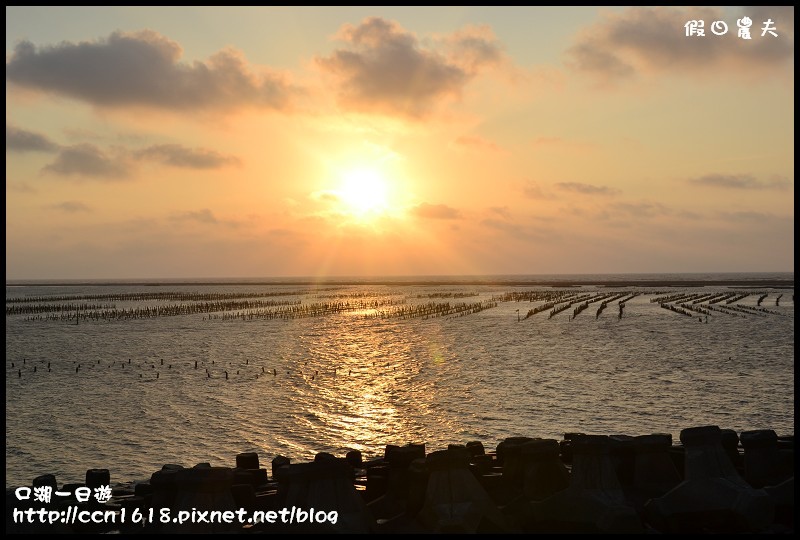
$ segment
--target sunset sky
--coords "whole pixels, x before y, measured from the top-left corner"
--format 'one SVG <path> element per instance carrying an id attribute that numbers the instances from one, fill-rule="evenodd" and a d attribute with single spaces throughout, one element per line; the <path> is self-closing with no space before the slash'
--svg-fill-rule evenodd
<path id="1" fill-rule="evenodd" d="M 194 278 L 221 277 L 794 271 L 794 163 L 793 8 L 596 8 L 443 8 L 331 7 L 102 8 L 6 7 L 6 279 Z M 705 36 L 686 37 L 684 25 L 691 19 L 705 20 Z M 751 40 L 738 38 L 737 19 L 751 18 Z M 725 21 L 730 31 L 721 37 L 712 33 L 712 21 Z M 777 36 L 761 31 L 769 19 Z"/>

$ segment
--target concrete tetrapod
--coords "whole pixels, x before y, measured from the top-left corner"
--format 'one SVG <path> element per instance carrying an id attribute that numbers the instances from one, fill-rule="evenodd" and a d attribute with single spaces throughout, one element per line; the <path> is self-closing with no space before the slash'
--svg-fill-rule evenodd
<path id="1" fill-rule="evenodd" d="M 738 474 L 722 445 L 722 432 L 718 426 L 704 426 L 681 430 L 680 438 L 685 448 L 685 478 L 683 482 L 661 497 L 650 500 L 645 506 L 645 515 L 648 522 L 660 531 L 670 533 L 742 533 L 762 531 L 772 523 L 774 512 L 773 502 L 763 489 L 754 489 Z"/>
<path id="2" fill-rule="evenodd" d="M 527 530 L 533 532 L 568 533 L 643 533 L 644 528 L 640 519 L 633 507 L 628 504 L 616 474 L 614 464 L 610 456 L 611 439 L 607 436 L 593 435 L 575 436 L 572 440 L 572 471 L 569 487 L 541 501 L 530 503 L 530 517 L 527 523 Z"/>
<path id="3" fill-rule="evenodd" d="M 498 533 L 507 532 L 505 520 L 494 502 L 469 469 L 469 452 L 463 447 L 429 453 L 425 461 L 430 475 L 428 481 L 424 503 L 417 517 L 418 521 L 429 531 L 440 533 Z"/>

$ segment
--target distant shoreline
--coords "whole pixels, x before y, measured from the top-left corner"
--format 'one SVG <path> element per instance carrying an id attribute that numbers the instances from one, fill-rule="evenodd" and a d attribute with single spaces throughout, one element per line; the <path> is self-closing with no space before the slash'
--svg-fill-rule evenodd
<path id="1" fill-rule="evenodd" d="M 341 280 L 332 279 L 313 281 L 309 280 L 239 281 L 176 281 L 142 282 L 131 281 L 109 282 L 76 281 L 72 282 L 32 282 L 6 283 L 6 287 L 19 287 L 26 286 L 49 287 L 89 286 L 104 287 L 136 286 L 153 287 L 176 286 L 353 286 L 357 285 L 408 286 L 515 286 L 566 287 L 597 286 L 606 287 L 688 287 L 721 286 L 753 288 L 763 287 L 772 288 L 794 288 L 794 279 L 752 279 L 670 280 L 659 279 L 651 280 L 644 279 L 616 280 L 515 280 L 490 279 L 486 280 L 475 279 L 455 280 L 418 280 L 412 281 L 387 279 Z"/>

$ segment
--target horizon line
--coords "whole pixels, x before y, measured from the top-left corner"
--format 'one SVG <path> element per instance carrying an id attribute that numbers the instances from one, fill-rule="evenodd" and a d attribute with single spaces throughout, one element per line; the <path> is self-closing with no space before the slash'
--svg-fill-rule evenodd
<path id="1" fill-rule="evenodd" d="M 365 276 L 341 275 L 316 277 L 306 276 L 220 277 L 143 278 L 66 278 L 6 279 L 6 286 L 73 286 L 80 285 L 103 286 L 120 286 L 139 285 L 152 286 L 185 284 L 202 286 L 209 285 L 430 285 L 452 284 L 463 285 L 536 285 L 559 286 L 600 285 L 610 286 L 671 284 L 680 285 L 738 285 L 785 286 L 794 284 L 794 271 L 778 272 L 667 272 L 572 274 L 475 274 L 453 275 L 387 275 Z"/>

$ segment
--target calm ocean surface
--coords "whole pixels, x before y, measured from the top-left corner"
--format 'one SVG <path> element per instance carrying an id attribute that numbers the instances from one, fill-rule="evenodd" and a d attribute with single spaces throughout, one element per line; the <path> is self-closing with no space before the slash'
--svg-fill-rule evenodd
<path id="1" fill-rule="evenodd" d="M 236 453 L 258 451 L 263 466 L 279 453 L 301 462 L 322 450 L 342 455 L 349 449 L 360 449 L 366 457 L 382 455 L 385 444 L 426 443 L 429 450 L 444 449 L 448 443 L 480 440 L 490 449 L 505 437 L 517 435 L 561 438 L 564 432 L 643 434 L 666 431 L 677 438 L 681 428 L 713 424 L 738 431 L 771 427 L 780 434 L 794 433 L 794 289 L 759 286 L 618 286 L 613 283 L 641 279 L 683 281 L 793 279 L 793 274 L 719 274 L 568 276 L 504 276 L 487 285 L 470 278 L 398 278 L 351 280 L 350 284 L 312 283 L 308 280 L 234 280 L 220 286 L 196 281 L 40 284 L 6 284 L 6 486 L 24 485 L 40 474 L 54 473 L 59 482 L 81 482 L 88 468 L 109 468 L 113 484 L 147 479 L 165 463 L 234 466 Z M 550 300 L 575 303 L 549 319 L 550 307 L 525 319 L 527 313 Z M 691 317 L 662 307 L 657 300 L 696 308 Z M 449 302 L 451 313 L 415 317 L 426 303 L 442 312 Z M 574 309 L 587 300 L 591 303 L 573 319 Z M 543 285 L 552 281 L 578 284 L 573 287 Z M 507 293 L 534 293 L 518 301 Z M 595 280 L 610 282 L 607 286 L 584 284 Z M 468 303 L 474 312 L 453 310 Z"/>

